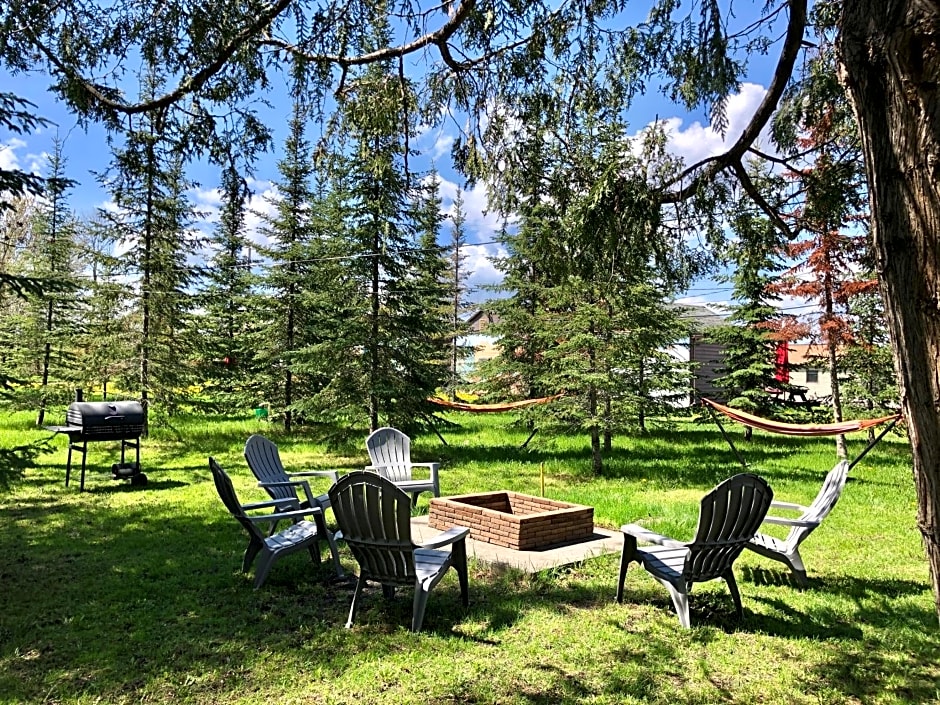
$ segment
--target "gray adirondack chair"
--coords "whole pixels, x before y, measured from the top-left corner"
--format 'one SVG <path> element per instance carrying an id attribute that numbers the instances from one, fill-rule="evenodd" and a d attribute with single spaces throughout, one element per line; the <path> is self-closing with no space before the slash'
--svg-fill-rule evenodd
<path id="1" fill-rule="evenodd" d="M 314 496 L 306 478 L 324 477 L 335 483 L 339 477 L 336 470 L 322 470 L 287 473 L 281 461 L 276 444 L 263 436 L 256 434 L 249 437 L 244 447 L 244 456 L 250 469 L 257 479 L 259 487 L 264 488 L 273 499 L 278 500 L 277 510 L 300 509 L 316 505 L 325 511 L 330 506 L 328 493 Z M 303 492 L 303 497 L 298 497 L 298 491 Z"/>
<path id="2" fill-rule="evenodd" d="M 430 492 L 436 497 L 440 496 L 439 481 L 439 463 L 415 463 L 411 461 L 410 446 L 410 437 L 398 430 L 387 426 L 373 432 L 365 441 L 371 464 L 366 466 L 365 470 L 376 472 L 390 480 L 401 489 L 412 496 L 412 504 L 416 506 L 419 493 Z M 416 479 L 413 475 L 414 467 L 427 467 L 430 476 L 426 479 Z"/>
<path id="3" fill-rule="evenodd" d="M 621 526 L 624 539 L 616 601 L 622 602 L 628 563 L 635 560 L 669 591 L 681 625 L 687 629 L 690 625 L 688 596 L 694 583 L 721 578 L 727 583 L 739 617 L 743 617 L 743 609 L 732 566 L 765 517 L 774 494 L 765 479 L 749 473 L 741 473 L 720 483 L 701 500 L 700 514 L 695 538 L 686 544 L 657 534 L 635 524 Z M 652 547 L 637 548 L 638 539 L 656 545 Z"/>
<path id="4" fill-rule="evenodd" d="M 820 524 L 828 515 L 838 501 L 846 483 L 850 465 L 848 461 L 843 460 L 836 464 L 826 477 L 821 488 L 813 501 L 809 506 L 779 501 L 772 502 L 769 508 L 795 511 L 800 512 L 799 517 L 791 518 L 769 515 L 763 520 L 765 524 L 781 525 L 791 527 L 788 535 L 782 540 L 768 535 L 757 533 L 745 547 L 765 557 L 782 562 L 789 567 L 798 584 L 806 586 L 808 582 L 806 570 L 799 550 L 801 544 Z"/>
<path id="5" fill-rule="evenodd" d="M 330 549 L 334 567 L 338 576 L 343 577 L 343 571 L 338 559 L 338 552 L 332 536 L 326 529 L 322 510 L 315 506 L 304 509 L 288 511 L 277 511 L 273 514 L 253 515 L 250 511 L 265 508 L 276 508 L 279 502 L 275 500 L 245 504 L 240 504 L 229 476 L 211 456 L 209 466 L 219 495 L 224 505 L 249 534 L 249 543 L 243 556 L 242 571 L 247 573 L 257 557 L 254 588 L 259 589 L 266 579 L 274 563 L 281 557 L 306 548 L 315 562 L 320 563 L 320 541 L 326 541 Z M 282 519 L 287 519 L 295 522 L 281 531 L 267 536 L 258 528 L 257 524 L 269 524 Z"/>
<path id="6" fill-rule="evenodd" d="M 429 593 L 451 567 L 457 572 L 463 604 L 468 606 L 468 578 L 465 540 L 470 530 L 465 527 L 455 527 L 420 545 L 412 542 L 410 521 L 411 515 L 408 495 L 389 480 L 373 472 L 355 471 L 342 477 L 329 491 L 332 506 L 341 534 L 361 567 L 346 626 L 351 628 L 367 580 L 381 584 L 386 598 L 391 599 L 397 586 L 414 586 L 412 632 L 420 632 Z M 440 550 L 449 545 L 451 550 Z"/>

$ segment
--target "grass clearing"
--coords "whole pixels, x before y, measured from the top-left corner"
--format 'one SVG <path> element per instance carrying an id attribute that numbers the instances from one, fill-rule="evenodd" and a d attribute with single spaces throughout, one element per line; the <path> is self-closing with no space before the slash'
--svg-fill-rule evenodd
<path id="1" fill-rule="evenodd" d="M 534 575 L 472 563 L 469 610 L 462 608 L 454 572 L 430 595 L 422 634 L 410 635 L 411 595 L 407 589 L 390 604 L 371 586 L 353 630 L 344 630 L 353 584 L 331 581 L 328 562 L 316 568 L 301 553 L 280 560 L 259 592 L 239 569 L 247 537 L 218 501 L 205 458 L 212 454 L 232 476 L 242 502 L 263 499 L 240 453 L 247 435 L 261 431 L 277 442 L 287 468 L 359 468 L 368 461 L 363 444 L 331 450 L 313 434 L 284 437 L 264 421 L 197 417 L 178 419 L 142 443 L 142 465 L 151 482 L 141 488 L 109 479 L 118 444 L 90 444 L 85 493 L 79 493 L 75 468 L 71 487 L 64 488 L 65 438 L 59 437 L 21 468 L 7 468 L 6 478 L 23 472 L 0 496 L 0 702 L 19 703 L 557 703 L 940 703 L 940 642 L 926 564 L 916 526 L 909 451 L 903 439 L 890 435 L 853 472 L 838 506 L 802 547 L 812 586 L 802 592 L 792 585 L 782 565 L 746 552 L 735 565 L 746 617 L 737 623 L 726 588 L 719 582 L 697 585 L 691 600 L 693 629 L 681 630 L 665 589 L 633 566 L 628 574 L 624 605 L 614 601 L 619 556 L 608 556 Z M 715 427 L 684 423 L 637 438 L 618 438 L 603 478 L 592 477 L 585 439 L 537 434 L 526 451 L 519 448 L 528 433 L 510 426 L 508 417 L 454 415 L 455 427 L 442 430 L 447 447 L 432 433 L 413 440 L 415 460 L 440 460 L 443 494 L 507 489 L 538 495 L 544 466 L 546 496 L 595 506 L 595 523 L 612 529 L 634 520 L 680 539 L 692 537 L 700 495 L 740 468 Z M 835 461 L 832 439 L 795 439 L 756 434 L 753 443 L 739 445 L 754 469 L 768 479 L 778 499 L 808 503 Z M 7 414 L 0 423 L 0 449 L 39 443 L 50 434 L 31 427 L 32 414 Z M 353 573 L 356 564 L 341 543 L 343 567 Z M 864 434 L 851 435 L 850 453 L 864 447 Z"/>

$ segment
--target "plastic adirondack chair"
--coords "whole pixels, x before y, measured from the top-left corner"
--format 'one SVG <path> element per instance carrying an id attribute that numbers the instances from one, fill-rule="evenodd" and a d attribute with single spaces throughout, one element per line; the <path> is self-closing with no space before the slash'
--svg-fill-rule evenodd
<path id="1" fill-rule="evenodd" d="M 265 581 L 275 561 L 281 557 L 306 548 L 315 562 L 320 563 L 320 541 L 326 541 L 330 548 L 332 559 L 337 574 L 341 578 L 344 574 L 338 559 L 338 552 L 332 536 L 326 529 L 322 510 L 316 506 L 290 511 L 277 511 L 273 514 L 253 515 L 247 512 L 264 508 L 277 508 L 279 502 L 275 500 L 246 504 L 240 504 L 229 476 L 211 456 L 209 466 L 219 495 L 224 505 L 249 534 L 249 544 L 245 551 L 241 570 L 247 573 L 254 561 L 258 559 L 253 587 L 258 590 Z M 256 524 L 275 523 L 283 518 L 295 522 L 282 531 L 265 536 Z"/>
<path id="2" fill-rule="evenodd" d="M 266 490 L 271 497 L 279 502 L 276 506 L 279 510 L 288 509 L 301 509 L 316 505 L 325 511 L 330 505 L 328 493 L 313 496 L 308 480 L 301 478 L 325 477 L 336 483 L 339 474 L 334 470 L 324 470 L 287 473 L 281 461 L 277 445 L 263 436 L 255 434 L 249 437 L 244 447 L 244 455 L 248 465 L 258 481 L 258 485 Z M 298 497 L 298 491 L 303 491 L 304 497 Z"/>
<path id="3" fill-rule="evenodd" d="M 765 479 L 749 473 L 742 473 L 720 483 L 702 499 L 698 526 L 694 540 L 686 544 L 654 533 L 636 524 L 622 525 L 624 539 L 616 601 L 622 602 L 625 579 L 629 562 L 635 560 L 669 591 L 681 625 L 686 628 L 690 627 L 688 596 L 694 583 L 722 578 L 727 584 L 740 619 L 744 614 L 732 566 L 765 517 L 774 494 Z M 657 546 L 637 548 L 638 539 Z"/>
<path id="4" fill-rule="evenodd" d="M 429 491 L 436 497 L 440 496 L 438 473 L 440 463 L 415 463 L 410 460 L 410 438 L 399 430 L 387 426 L 373 432 L 365 441 L 371 464 L 366 466 L 365 470 L 376 472 L 390 480 L 397 486 L 412 496 L 412 504 L 416 506 L 419 493 Z M 414 479 L 412 470 L 416 467 L 427 467 L 429 471 L 429 479 Z"/>
<path id="5" fill-rule="evenodd" d="M 780 509 L 801 512 L 797 518 L 790 518 L 768 515 L 764 520 L 764 524 L 775 524 L 791 527 L 788 535 L 782 540 L 758 532 L 745 547 L 761 555 L 784 563 L 789 567 L 798 584 L 804 586 L 808 584 L 806 570 L 799 551 L 800 545 L 828 515 L 839 499 L 846 483 L 850 465 L 848 461 L 842 460 L 827 475 L 817 496 L 809 506 L 785 502 L 774 501 L 770 504 L 771 509 Z"/>
<path id="6" fill-rule="evenodd" d="M 413 543 L 411 535 L 409 496 L 389 480 L 373 472 L 356 471 L 343 476 L 329 491 L 332 506 L 341 534 L 361 567 L 346 626 L 351 628 L 367 580 L 381 584 L 385 597 L 391 599 L 397 586 L 414 586 L 412 632 L 420 631 L 429 593 L 452 566 L 457 571 L 463 605 L 468 606 L 468 578 L 465 540 L 470 530 L 465 527 L 455 527 L 420 545 Z M 452 550 L 439 550 L 450 545 Z"/>

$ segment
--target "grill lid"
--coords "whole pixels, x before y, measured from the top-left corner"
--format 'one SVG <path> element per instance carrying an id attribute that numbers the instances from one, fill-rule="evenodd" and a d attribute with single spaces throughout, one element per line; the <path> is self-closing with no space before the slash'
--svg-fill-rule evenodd
<path id="1" fill-rule="evenodd" d="M 66 416 L 66 420 L 69 425 L 80 426 L 89 431 L 95 428 L 142 427 L 144 422 L 144 414 L 142 405 L 136 401 L 117 401 L 113 402 L 73 402 L 69 405 Z"/>

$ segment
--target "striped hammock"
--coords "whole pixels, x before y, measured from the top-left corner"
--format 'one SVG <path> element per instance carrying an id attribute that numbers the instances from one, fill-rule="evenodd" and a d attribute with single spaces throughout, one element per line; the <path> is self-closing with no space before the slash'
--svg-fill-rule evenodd
<path id="1" fill-rule="evenodd" d="M 830 436 L 865 430 L 890 421 L 896 421 L 901 418 L 901 414 L 879 418 L 855 420 L 824 424 L 797 424 L 780 422 L 762 418 L 742 411 L 725 406 L 706 398 L 702 398 L 702 402 L 731 419 L 747 426 L 779 434 L 797 436 Z"/>
<path id="2" fill-rule="evenodd" d="M 509 411 L 526 407 L 550 402 L 558 398 L 563 395 L 554 395 L 552 396 L 504 403 L 490 404 L 470 404 L 445 400 L 438 398 L 429 398 L 428 401 L 435 404 L 449 409 L 477 413 L 493 413 Z"/>

